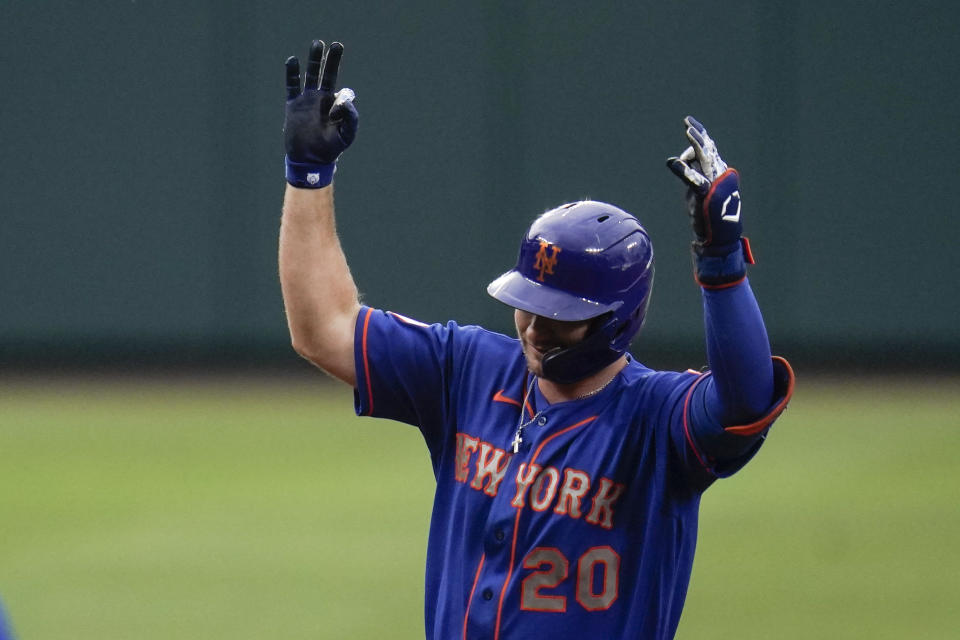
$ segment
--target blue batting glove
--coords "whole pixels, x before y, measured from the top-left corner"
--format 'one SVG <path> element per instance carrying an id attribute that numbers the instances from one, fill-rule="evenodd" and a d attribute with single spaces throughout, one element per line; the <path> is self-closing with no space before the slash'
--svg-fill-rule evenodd
<path id="1" fill-rule="evenodd" d="M 293 186 L 303 188 L 321 188 L 331 184 L 339 156 L 354 140 L 358 126 L 358 114 L 353 102 L 355 92 L 346 88 L 334 92 L 343 46 L 340 42 L 334 42 L 326 50 L 323 41 L 314 40 L 310 50 L 304 85 L 301 92 L 299 60 L 291 56 L 286 62 L 286 80 L 287 94 L 284 133 L 286 156 L 286 179 Z"/>
<path id="2" fill-rule="evenodd" d="M 715 144 L 702 124 L 689 115 L 685 120 L 687 137 L 691 145 L 678 157 L 670 157 L 666 164 L 687 186 L 687 204 L 696 240 L 692 243 L 695 276 L 699 284 L 707 288 L 721 288 L 734 285 L 745 277 L 747 264 L 753 264 L 753 259 L 747 239 L 742 237 L 741 206 L 739 183 L 739 174 L 722 160 Z"/>

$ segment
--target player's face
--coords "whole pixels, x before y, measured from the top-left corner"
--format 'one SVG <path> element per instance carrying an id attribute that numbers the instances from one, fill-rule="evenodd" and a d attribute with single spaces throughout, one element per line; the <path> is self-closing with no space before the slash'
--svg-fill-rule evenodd
<path id="1" fill-rule="evenodd" d="M 515 323 L 517 331 L 529 369 L 535 375 L 542 376 L 542 360 L 544 355 L 552 349 L 569 347 L 581 341 L 586 336 L 591 320 L 569 322 L 554 320 L 517 309 L 515 313 Z"/>

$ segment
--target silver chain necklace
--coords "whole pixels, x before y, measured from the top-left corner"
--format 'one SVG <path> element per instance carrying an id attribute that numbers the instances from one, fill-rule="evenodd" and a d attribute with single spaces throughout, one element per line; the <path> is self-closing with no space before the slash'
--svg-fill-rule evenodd
<path id="1" fill-rule="evenodd" d="M 536 382 L 536 376 L 532 376 L 530 385 L 526 390 L 521 403 L 520 410 L 520 415 L 514 438 L 511 443 L 513 454 L 518 453 L 520 445 L 523 441 L 522 436 L 523 429 L 533 423 L 541 415 L 542 411 L 538 411 L 529 421 L 523 422 L 523 412 L 527 404 L 528 399 L 533 390 L 533 386 Z"/>
<path id="2" fill-rule="evenodd" d="M 520 409 L 520 416 L 514 438 L 511 442 L 512 450 L 514 454 L 518 453 L 522 440 L 523 429 L 529 426 L 541 416 L 543 410 L 538 411 L 526 422 L 523 421 L 523 411 L 527 404 L 529 397 L 533 390 L 533 386 L 537 380 L 536 376 L 532 376 L 532 380 L 523 397 Z M 598 394 L 611 384 L 618 374 L 617 373 L 601 386 L 584 394 L 580 395 L 573 399 L 575 401 L 584 399 Z"/>
<path id="3" fill-rule="evenodd" d="M 576 397 L 574 400 L 579 400 L 587 398 L 598 394 L 611 384 L 618 374 L 616 374 L 599 387 L 593 390 Z"/>

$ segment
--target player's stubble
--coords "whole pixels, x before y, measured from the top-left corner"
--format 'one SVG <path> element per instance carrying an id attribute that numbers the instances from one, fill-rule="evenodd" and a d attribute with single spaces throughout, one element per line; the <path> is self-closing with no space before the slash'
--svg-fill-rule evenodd
<path id="1" fill-rule="evenodd" d="M 571 347 L 584 339 L 591 324 L 591 320 L 578 321 L 558 321 L 517 309 L 514 313 L 515 326 L 530 373 L 543 377 L 542 361 L 545 354 L 554 349 Z"/>

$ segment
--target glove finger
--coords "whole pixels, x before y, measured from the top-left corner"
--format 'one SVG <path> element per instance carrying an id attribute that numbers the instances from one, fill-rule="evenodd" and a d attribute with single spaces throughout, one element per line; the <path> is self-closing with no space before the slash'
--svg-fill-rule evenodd
<path id="1" fill-rule="evenodd" d="M 338 108 L 342 103 L 352 103 L 356 98 L 355 92 L 351 89 L 346 87 L 341 89 L 334 94 L 335 99 L 331 111 L 331 115 L 333 114 L 333 110 Z"/>
<path id="2" fill-rule="evenodd" d="M 325 45 L 323 41 L 319 40 L 314 40 L 310 49 L 305 79 L 304 91 L 313 90 L 317 89 L 319 85 L 319 78 L 322 65 Z"/>
<path id="3" fill-rule="evenodd" d="M 679 157 L 669 157 L 666 162 L 667 167 L 679 178 L 685 182 L 686 182 L 684 167 L 688 166 Z"/>
<path id="4" fill-rule="evenodd" d="M 295 99 L 301 93 L 300 84 L 299 61 L 294 55 L 287 59 L 285 64 L 286 72 L 286 80 L 287 100 Z"/>
<path id="5" fill-rule="evenodd" d="M 356 107 L 353 103 L 353 99 L 352 98 L 348 100 L 337 100 L 329 112 L 331 121 L 338 122 L 342 120 L 357 119 L 357 112 Z"/>
<path id="6" fill-rule="evenodd" d="M 358 126 L 358 113 L 355 106 L 351 100 L 335 103 L 330 112 L 331 120 L 337 123 L 338 131 L 341 139 L 346 146 L 349 146 L 355 138 Z"/>
<path id="7" fill-rule="evenodd" d="M 340 62 L 343 51 L 343 46 L 340 42 L 335 42 L 330 45 L 323 67 L 319 88 L 326 91 L 333 91 L 336 84 Z"/>
<path id="8" fill-rule="evenodd" d="M 713 158 L 714 154 L 709 153 L 712 142 L 709 137 L 704 136 L 691 126 L 687 131 L 687 136 L 691 143 L 696 159 L 705 176 L 709 179 L 715 176 L 713 169 Z"/>
<path id="9" fill-rule="evenodd" d="M 691 127 L 703 134 L 707 134 L 706 128 L 698 121 L 692 116 L 687 116 L 684 120 L 685 124 L 689 127 Z"/>
<path id="10" fill-rule="evenodd" d="M 667 160 L 667 165 L 669 169 L 699 195 L 704 195 L 709 191 L 710 185 L 710 181 L 705 177 L 679 158 L 672 157 Z"/>
<path id="11" fill-rule="evenodd" d="M 700 152 L 706 144 L 704 136 L 699 131 L 693 127 L 688 127 L 686 130 L 686 134 L 688 139 Z"/>
<path id="12" fill-rule="evenodd" d="M 679 159 L 684 161 L 688 163 L 692 162 L 696 160 L 696 153 L 693 147 L 689 145 L 679 157 Z"/>

